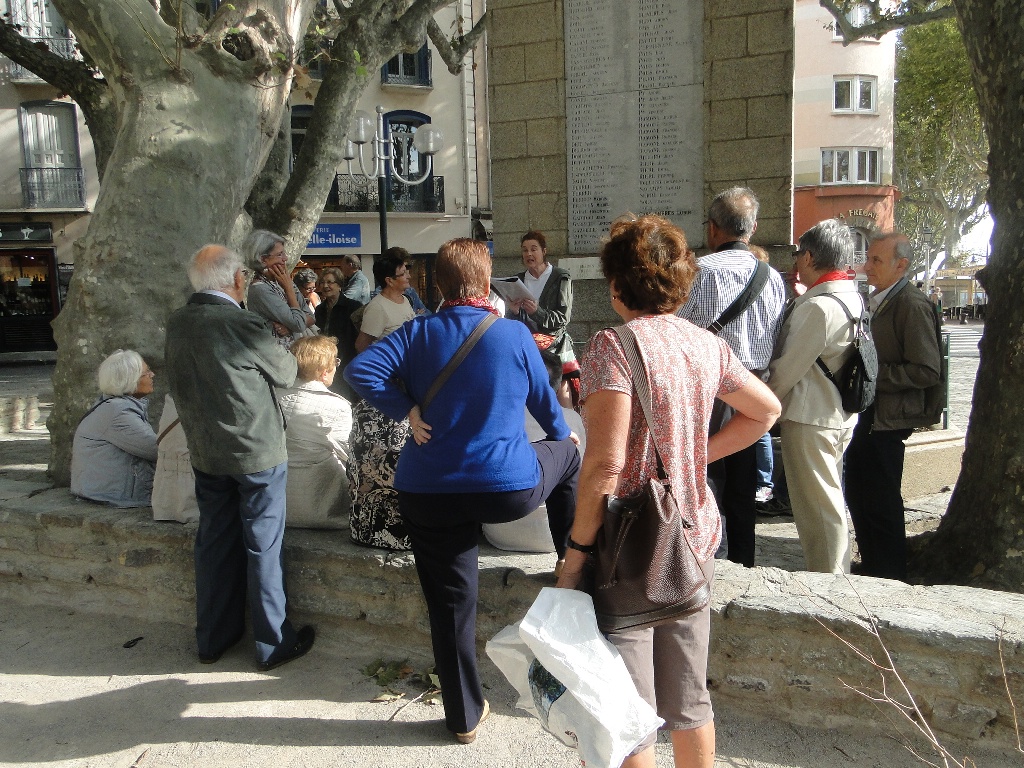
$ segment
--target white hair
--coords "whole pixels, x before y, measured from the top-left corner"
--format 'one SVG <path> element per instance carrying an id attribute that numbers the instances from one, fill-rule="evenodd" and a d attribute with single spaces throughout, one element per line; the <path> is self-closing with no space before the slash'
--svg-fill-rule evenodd
<path id="1" fill-rule="evenodd" d="M 243 267 L 241 257 L 233 251 L 225 247 L 207 245 L 193 255 L 187 270 L 190 283 L 195 291 L 211 290 L 226 291 L 234 288 L 235 275 Z M 211 258 L 199 258 L 201 254 L 205 254 L 208 248 L 217 248 L 218 252 Z"/>
<path id="2" fill-rule="evenodd" d="M 267 230 L 256 229 L 248 236 L 242 246 L 242 252 L 247 266 L 254 271 L 263 270 L 263 260 L 274 248 L 279 243 L 285 243 L 284 238 Z"/>
<path id="3" fill-rule="evenodd" d="M 100 391 L 105 395 L 116 396 L 130 394 L 138 391 L 138 383 L 143 374 L 145 367 L 142 357 L 136 351 L 119 349 L 106 358 L 100 365 L 98 371 L 98 383 Z"/>

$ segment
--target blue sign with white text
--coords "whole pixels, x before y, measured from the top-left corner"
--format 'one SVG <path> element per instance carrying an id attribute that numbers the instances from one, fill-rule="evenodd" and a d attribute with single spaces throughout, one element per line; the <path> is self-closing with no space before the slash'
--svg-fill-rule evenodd
<path id="1" fill-rule="evenodd" d="M 350 248 L 361 247 L 361 224 L 323 223 L 317 225 L 311 235 L 307 248 L 311 249 L 320 248 Z"/>

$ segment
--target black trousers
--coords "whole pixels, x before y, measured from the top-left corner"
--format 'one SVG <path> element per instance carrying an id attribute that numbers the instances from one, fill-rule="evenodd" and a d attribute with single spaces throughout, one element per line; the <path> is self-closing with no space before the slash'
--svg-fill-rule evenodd
<path id="1" fill-rule="evenodd" d="M 484 698 L 476 660 L 476 616 L 478 593 L 478 545 L 481 523 L 509 522 L 524 517 L 546 501 L 553 539 L 561 557 L 574 515 L 580 460 L 575 444 L 568 440 L 533 442 L 542 476 L 536 487 L 518 491 L 494 493 L 411 493 L 399 491 L 399 509 L 410 537 L 418 575 L 428 610 L 434 659 L 444 702 L 446 727 L 453 732 L 464 733 L 476 727 L 482 714 Z"/>
<path id="2" fill-rule="evenodd" d="M 755 500 L 758 477 L 755 444 L 708 465 L 708 482 L 719 508 L 725 520 L 725 541 L 728 560 L 752 568 L 755 561 L 755 523 L 756 517 Z"/>
<path id="3" fill-rule="evenodd" d="M 845 457 L 845 499 L 849 509 L 862 562 L 862 574 L 872 576 L 906 581 L 907 565 L 904 507 L 901 486 L 905 453 L 905 442 L 913 430 L 872 430 L 873 408 L 860 415 Z"/>

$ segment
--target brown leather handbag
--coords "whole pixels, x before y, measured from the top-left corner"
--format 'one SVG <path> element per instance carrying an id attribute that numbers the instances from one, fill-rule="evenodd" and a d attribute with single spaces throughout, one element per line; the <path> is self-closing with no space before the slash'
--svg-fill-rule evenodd
<path id="1" fill-rule="evenodd" d="M 627 498 L 607 497 L 603 523 L 596 540 L 594 589 L 593 596 L 598 625 L 602 632 L 611 633 L 641 629 L 672 621 L 701 610 L 710 603 L 711 589 L 691 544 L 688 532 L 694 524 L 682 515 L 675 500 L 653 428 L 650 384 L 635 335 L 627 326 L 615 327 L 623 345 L 635 388 L 654 443 L 658 476 L 650 479 L 642 492 Z"/>

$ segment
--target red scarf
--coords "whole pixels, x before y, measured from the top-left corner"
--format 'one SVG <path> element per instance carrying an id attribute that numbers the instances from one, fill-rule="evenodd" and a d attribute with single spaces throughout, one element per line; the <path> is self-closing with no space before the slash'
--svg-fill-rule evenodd
<path id="1" fill-rule="evenodd" d="M 453 300 L 445 300 L 439 309 L 445 309 L 450 307 L 465 306 L 469 306 L 487 310 L 500 318 L 500 314 L 496 308 L 489 303 L 485 297 L 473 297 Z"/>
<path id="2" fill-rule="evenodd" d="M 826 273 L 823 275 L 811 286 L 812 288 L 818 285 L 818 284 L 830 281 L 847 280 L 849 279 L 845 271 L 837 270 Z"/>

